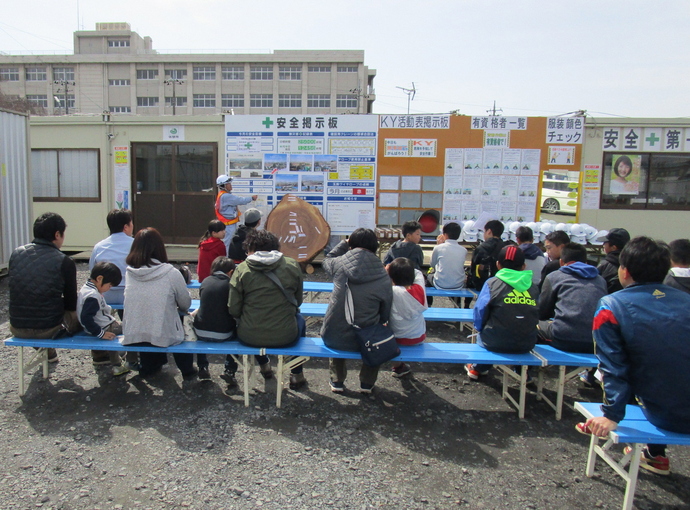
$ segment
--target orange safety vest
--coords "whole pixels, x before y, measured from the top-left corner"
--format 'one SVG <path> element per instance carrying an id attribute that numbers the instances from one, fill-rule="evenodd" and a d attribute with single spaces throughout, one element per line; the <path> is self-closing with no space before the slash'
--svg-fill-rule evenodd
<path id="1" fill-rule="evenodd" d="M 226 225 L 231 225 L 236 223 L 239 221 L 241 214 L 240 209 L 236 208 L 237 213 L 235 218 L 229 219 L 224 216 L 220 213 L 220 200 L 222 195 L 228 192 L 220 189 L 215 204 L 215 210 L 217 219 Z"/>

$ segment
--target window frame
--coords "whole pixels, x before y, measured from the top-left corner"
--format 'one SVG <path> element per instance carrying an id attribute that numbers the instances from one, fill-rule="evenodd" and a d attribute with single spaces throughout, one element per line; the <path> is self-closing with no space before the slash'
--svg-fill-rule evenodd
<path id="1" fill-rule="evenodd" d="M 193 66 L 193 81 L 216 81 L 216 66 Z"/>
<path id="2" fill-rule="evenodd" d="M 159 105 L 159 97 L 157 96 L 137 96 L 137 107 L 147 108 L 152 107 L 158 107 Z M 150 104 L 141 104 L 145 102 L 152 102 L 156 103 L 152 105 Z M 142 101 L 145 100 L 147 101 Z"/>
<path id="3" fill-rule="evenodd" d="M 131 80 L 129 79 L 109 79 L 108 81 L 108 85 L 111 86 L 131 86 Z"/>
<path id="4" fill-rule="evenodd" d="M 52 69 L 53 81 L 75 81 L 75 76 L 74 67 L 53 67 Z"/>
<path id="5" fill-rule="evenodd" d="M 330 108 L 331 102 L 331 98 L 330 94 L 309 94 L 307 98 L 307 108 Z"/>
<path id="6" fill-rule="evenodd" d="M 278 105 L 279 108 L 302 108 L 302 94 L 279 94 L 279 98 Z M 283 103 L 288 102 L 288 105 Z"/>
<path id="7" fill-rule="evenodd" d="M 158 69 L 136 69 L 136 80 L 158 80 Z"/>
<path id="8" fill-rule="evenodd" d="M 250 94 L 250 108 L 273 108 L 273 94 Z M 263 104 L 254 104 L 258 101 Z M 267 105 L 262 103 L 267 102 Z"/>
<path id="9" fill-rule="evenodd" d="M 0 82 L 5 82 L 5 81 L 9 82 L 18 81 L 20 80 L 19 73 L 19 67 L 2 67 L 0 70 Z"/>
<path id="10" fill-rule="evenodd" d="M 187 107 L 188 103 L 188 99 L 187 96 L 175 96 L 175 107 Z M 172 108 L 173 105 L 172 96 L 165 96 L 165 108 Z"/>
<path id="11" fill-rule="evenodd" d="M 345 108 L 343 109 L 352 108 L 358 108 L 358 99 L 357 95 L 353 94 L 336 94 L 336 108 Z"/>
<path id="12" fill-rule="evenodd" d="M 130 40 L 128 39 L 109 39 L 108 42 L 108 48 L 125 47 L 130 47 Z"/>
<path id="13" fill-rule="evenodd" d="M 25 81 L 47 81 L 47 71 L 46 67 L 25 67 Z"/>
<path id="14" fill-rule="evenodd" d="M 279 66 L 279 81 L 302 81 L 302 66 Z"/>
<path id="15" fill-rule="evenodd" d="M 80 202 L 97 203 L 101 202 L 101 156 L 99 148 L 58 148 L 41 148 L 39 149 L 31 149 L 31 155 L 35 152 L 40 152 L 51 151 L 56 153 L 57 162 L 56 169 L 57 173 L 58 197 L 41 197 L 33 196 L 33 202 Z M 96 156 L 96 162 L 97 182 L 96 186 L 97 192 L 97 196 L 93 197 L 73 197 L 59 196 L 60 192 L 60 160 L 59 153 L 68 152 L 94 152 Z"/>
<path id="16" fill-rule="evenodd" d="M 61 93 L 54 95 L 53 108 L 64 108 L 64 105 L 62 103 L 65 99 L 65 95 Z M 69 109 L 76 109 L 76 98 L 74 94 L 67 94 L 67 103 Z M 60 102 L 56 101 L 55 98 L 59 98 Z"/>
<path id="17" fill-rule="evenodd" d="M 358 71 L 358 66 L 346 65 L 341 65 L 337 66 L 337 72 L 340 73 L 357 73 Z"/>
<path id="18" fill-rule="evenodd" d="M 273 81 L 274 77 L 273 66 L 250 66 L 250 81 Z"/>
<path id="19" fill-rule="evenodd" d="M 193 108 L 216 108 L 216 98 L 215 94 L 212 93 L 208 94 L 193 94 Z M 198 102 L 203 102 L 204 104 L 198 104 Z M 210 104 L 206 104 L 207 102 Z"/>
<path id="20" fill-rule="evenodd" d="M 132 113 L 131 106 L 109 106 L 109 111 L 112 113 Z M 125 109 L 126 110 L 121 110 L 121 109 Z M 117 110 L 120 109 L 120 111 Z"/>
<path id="21" fill-rule="evenodd" d="M 164 71 L 165 79 L 178 80 L 182 80 L 186 79 L 187 75 L 187 69 L 165 69 Z"/>
<path id="22" fill-rule="evenodd" d="M 221 94 L 221 108 L 244 108 L 245 103 L 245 99 L 244 94 Z M 238 103 L 234 105 L 233 101 L 238 101 Z"/>
<path id="23" fill-rule="evenodd" d="M 45 94 L 27 94 L 25 97 L 27 101 L 31 102 L 33 105 L 44 108 L 48 108 L 48 96 Z"/>
<path id="24" fill-rule="evenodd" d="M 308 68 L 308 72 L 313 73 L 331 73 L 332 67 L 331 65 L 309 65 Z"/>
<path id="25" fill-rule="evenodd" d="M 245 78 L 245 70 L 244 66 L 238 65 L 240 66 L 222 66 L 221 69 L 222 80 L 227 81 L 243 81 Z"/>

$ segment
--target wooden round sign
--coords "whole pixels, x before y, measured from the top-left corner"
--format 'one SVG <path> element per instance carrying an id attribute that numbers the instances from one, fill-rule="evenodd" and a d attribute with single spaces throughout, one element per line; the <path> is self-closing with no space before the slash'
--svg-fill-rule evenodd
<path id="1" fill-rule="evenodd" d="M 266 221 L 265 228 L 280 238 L 281 252 L 301 263 L 306 263 L 312 260 L 327 244 L 329 240 L 331 229 L 319 210 L 314 206 L 303 200 L 288 193 L 270 213 Z"/>

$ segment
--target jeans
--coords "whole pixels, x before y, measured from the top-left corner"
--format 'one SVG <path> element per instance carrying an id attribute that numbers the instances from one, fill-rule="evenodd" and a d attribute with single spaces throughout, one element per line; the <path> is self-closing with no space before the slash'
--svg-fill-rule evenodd
<path id="1" fill-rule="evenodd" d="M 139 352 L 141 366 L 140 375 L 150 375 L 160 370 L 168 361 L 167 353 L 163 352 Z M 193 354 L 185 353 L 173 353 L 173 357 L 177 366 L 180 370 L 183 376 L 192 375 L 195 371 L 193 362 L 194 360 Z M 152 346 L 147 341 L 134 344 L 129 344 L 133 346 Z"/>

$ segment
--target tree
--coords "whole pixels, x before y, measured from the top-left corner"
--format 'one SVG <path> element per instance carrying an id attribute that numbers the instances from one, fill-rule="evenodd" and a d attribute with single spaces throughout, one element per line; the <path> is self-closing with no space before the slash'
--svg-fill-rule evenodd
<path id="1" fill-rule="evenodd" d="M 35 104 L 24 97 L 22 97 L 15 95 L 8 95 L 1 91 L 0 92 L 0 108 L 2 108 L 23 113 L 28 113 L 34 115 L 47 115 L 45 108 Z"/>

